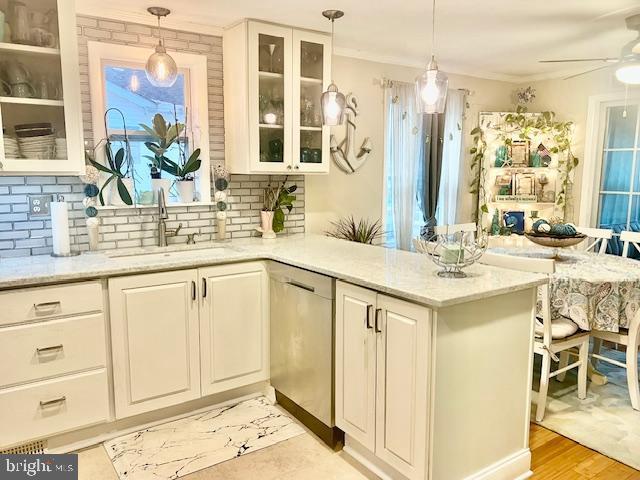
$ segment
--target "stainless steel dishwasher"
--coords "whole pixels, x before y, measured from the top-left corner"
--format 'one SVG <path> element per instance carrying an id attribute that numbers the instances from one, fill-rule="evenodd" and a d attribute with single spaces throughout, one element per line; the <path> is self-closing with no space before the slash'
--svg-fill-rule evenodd
<path id="1" fill-rule="evenodd" d="M 334 279 L 318 274 L 271 261 L 269 266 L 270 282 L 270 370 L 271 384 L 275 389 L 278 403 L 302 422 L 328 444 L 335 447 L 342 443 L 343 433 L 335 427 L 334 418 Z"/>

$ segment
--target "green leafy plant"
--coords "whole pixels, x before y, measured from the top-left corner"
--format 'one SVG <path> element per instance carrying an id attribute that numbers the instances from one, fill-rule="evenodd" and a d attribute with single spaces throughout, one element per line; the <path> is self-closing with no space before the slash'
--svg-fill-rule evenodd
<path id="1" fill-rule="evenodd" d="M 162 170 L 172 173 L 165 168 L 169 161 L 174 165 L 168 168 L 175 169 L 175 162 L 170 161 L 166 156 L 166 153 L 178 138 L 185 128 L 184 124 L 177 122 L 173 124 L 167 122 L 161 114 L 154 115 L 152 127 L 144 124 L 139 124 L 155 141 L 145 142 L 145 145 L 154 155 L 144 155 L 151 162 L 149 166 L 152 178 L 160 178 Z"/>
<path id="2" fill-rule="evenodd" d="M 201 161 L 199 158 L 201 150 L 197 148 L 184 163 L 174 162 L 168 158 L 164 158 L 163 165 L 163 170 L 181 180 L 193 180 L 193 174 L 201 168 Z"/>
<path id="3" fill-rule="evenodd" d="M 350 216 L 331 223 L 334 228 L 332 231 L 324 232 L 327 236 L 335 238 L 342 239 L 365 244 L 373 244 L 374 241 L 384 235 L 381 223 L 379 219 L 373 222 L 367 219 L 361 219 L 357 222 Z"/>
<path id="4" fill-rule="evenodd" d="M 297 189 L 297 185 L 286 186 L 287 178 L 285 178 L 282 183 L 276 186 L 269 185 L 265 188 L 264 193 L 263 211 L 274 211 L 272 227 L 274 232 L 278 233 L 284 230 L 285 213 L 284 210 L 285 208 L 289 214 L 293 207 L 293 203 L 296 198 L 293 194 Z"/>
<path id="5" fill-rule="evenodd" d="M 123 202 L 127 205 L 132 205 L 133 202 L 130 194 L 122 179 L 130 177 L 130 173 L 131 163 L 125 154 L 125 149 L 123 146 L 113 154 L 111 141 L 107 140 L 105 146 L 105 154 L 108 165 L 103 165 L 90 156 L 88 152 L 85 152 L 86 160 L 97 169 L 102 172 L 109 174 L 108 178 L 103 185 L 98 195 L 101 205 L 105 205 L 103 193 L 105 189 L 111 182 L 115 181 L 120 196 Z"/>

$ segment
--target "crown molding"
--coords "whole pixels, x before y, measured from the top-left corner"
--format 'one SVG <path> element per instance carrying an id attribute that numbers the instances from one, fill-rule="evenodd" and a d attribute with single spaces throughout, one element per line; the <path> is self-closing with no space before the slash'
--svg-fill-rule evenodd
<path id="1" fill-rule="evenodd" d="M 76 3 L 76 13 L 80 15 L 147 25 L 153 27 L 157 27 L 157 19 L 145 10 L 141 11 L 111 7 L 100 2 L 86 1 Z M 184 31 L 215 36 L 222 36 L 223 32 L 223 28 L 219 26 L 196 22 L 193 21 L 191 16 L 182 16 L 178 13 L 173 12 L 162 20 L 161 26 L 166 29 Z"/>

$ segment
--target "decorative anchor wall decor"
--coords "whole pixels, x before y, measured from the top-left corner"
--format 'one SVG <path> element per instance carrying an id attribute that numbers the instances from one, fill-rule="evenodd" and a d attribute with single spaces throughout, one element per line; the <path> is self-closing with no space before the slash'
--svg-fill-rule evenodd
<path id="1" fill-rule="evenodd" d="M 346 136 L 339 144 L 333 134 L 330 138 L 330 149 L 331 155 L 337 167 L 349 175 L 356 172 L 366 161 L 372 149 L 370 138 L 366 136 L 358 153 L 356 155 L 355 146 L 355 137 L 356 127 L 355 120 L 358 114 L 358 107 L 356 97 L 349 93 L 346 98 L 345 117 L 346 115 Z"/>

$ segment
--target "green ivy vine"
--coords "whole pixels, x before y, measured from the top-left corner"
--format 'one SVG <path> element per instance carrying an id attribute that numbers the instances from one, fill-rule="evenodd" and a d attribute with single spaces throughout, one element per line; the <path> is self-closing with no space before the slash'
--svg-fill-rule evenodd
<path id="1" fill-rule="evenodd" d="M 573 180 L 571 173 L 579 164 L 579 159 L 573 155 L 571 148 L 573 122 L 563 122 L 555 120 L 556 114 L 549 110 L 535 116 L 526 115 L 528 110 L 522 106 L 518 106 L 516 112 L 506 114 L 503 119 L 503 127 L 500 131 L 499 137 L 507 145 L 511 144 L 511 140 L 516 132 L 519 139 L 531 141 L 535 137 L 543 135 L 552 138 L 555 144 L 548 150 L 554 154 L 559 154 L 558 166 L 560 187 L 556 194 L 555 204 L 566 213 L 567 199 Z M 486 202 L 480 205 L 480 199 L 486 199 L 484 183 L 486 175 L 484 161 L 487 144 L 485 139 L 483 126 L 479 125 L 470 131 L 473 138 L 473 144 L 469 152 L 472 156 L 470 168 L 471 172 L 471 181 L 469 187 L 469 193 L 476 195 L 475 210 L 474 214 L 479 224 L 482 224 L 482 217 L 489 212 Z"/>

